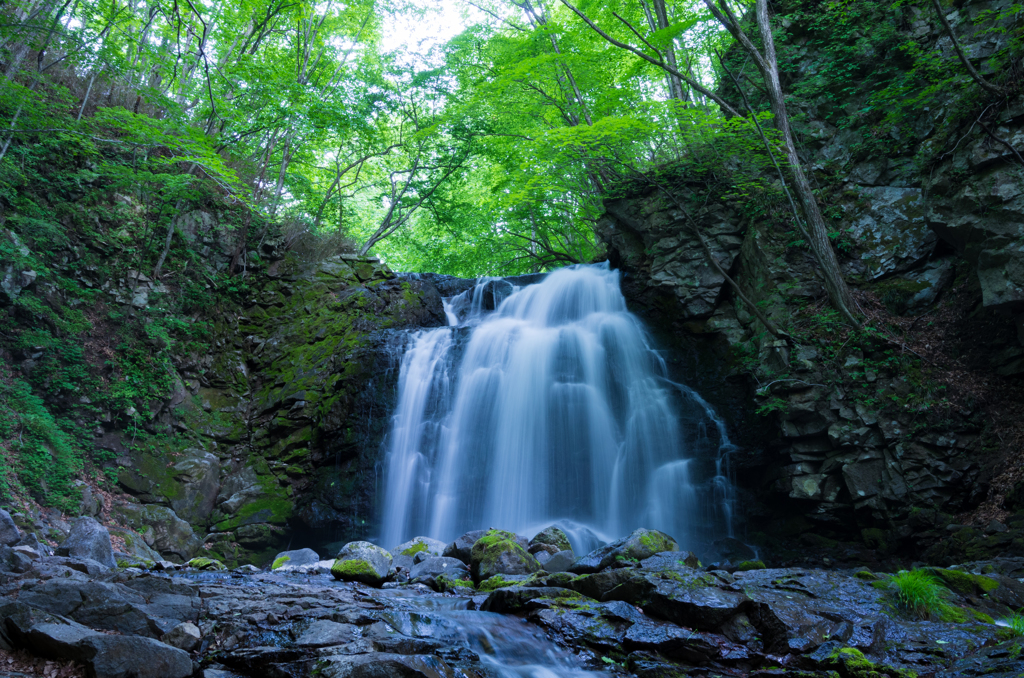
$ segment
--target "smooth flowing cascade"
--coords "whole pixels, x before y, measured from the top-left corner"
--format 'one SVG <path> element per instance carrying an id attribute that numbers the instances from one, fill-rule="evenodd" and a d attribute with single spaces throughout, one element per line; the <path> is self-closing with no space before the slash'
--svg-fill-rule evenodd
<path id="1" fill-rule="evenodd" d="M 667 380 L 665 366 L 638 320 L 628 312 L 619 287 L 619 274 L 604 265 L 563 268 L 521 289 L 502 279 L 482 279 L 474 289 L 444 303 L 451 326 L 416 333 L 402 357 L 397 405 L 387 442 L 381 543 L 392 546 L 419 534 L 449 541 L 468 530 L 495 527 L 530 535 L 556 522 L 566 531 L 579 551 L 645 527 L 663 530 L 691 549 L 717 536 L 730 536 L 734 498 L 729 479 L 728 454 L 732 448 L 720 418 L 693 390 Z"/>

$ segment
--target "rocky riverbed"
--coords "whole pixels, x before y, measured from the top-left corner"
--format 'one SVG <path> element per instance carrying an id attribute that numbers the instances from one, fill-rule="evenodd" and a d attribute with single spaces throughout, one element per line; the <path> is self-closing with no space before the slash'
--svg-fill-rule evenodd
<path id="1" fill-rule="evenodd" d="M 164 563 L 103 563 L 111 546 L 104 532 L 82 528 L 62 555 L 44 555 L 26 545 L 0 547 L 0 649 L 25 664 L 25 651 L 42 659 L 36 673 L 0 673 L 4 676 L 57 675 L 57 668 L 99 678 L 271 677 L 448 678 L 614 674 L 654 678 L 677 676 L 907 677 L 1017 676 L 1024 672 L 1023 640 L 1010 626 L 1014 610 L 1024 606 L 1024 559 L 979 562 L 948 569 L 922 568 L 915 571 L 941 588 L 941 598 L 928 608 L 908 606 L 891 575 L 861 570 L 766 568 L 759 562 L 703 564 L 662 533 L 644 530 L 566 563 L 561 532 L 547 529 L 532 541 L 501 531 L 470 533 L 450 544 L 419 538 L 388 552 L 365 542 L 346 545 L 337 561 L 308 562 L 309 551 L 283 554 L 265 571 L 250 565 L 228 571 L 214 561 L 195 561 L 190 568 Z M 385 574 L 376 581 L 360 568 L 339 566 L 360 560 Z"/>

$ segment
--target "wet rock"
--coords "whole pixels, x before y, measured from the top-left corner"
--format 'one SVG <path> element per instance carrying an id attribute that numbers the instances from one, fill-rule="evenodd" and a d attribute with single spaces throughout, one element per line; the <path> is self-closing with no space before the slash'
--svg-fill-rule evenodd
<path id="1" fill-rule="evenodd" d="M 145 577 L 122 584 L 55 579 L 43 582 L 22 592 L 19 601 L 36 608 L 67 617 L 92 628 L 153 637 L 159 637 L 184 621 L 195 621 L 198 615 L 199 603 L 197 593 L 190 587 L 154 577 Z"/>
<path id="2" fill-rule="evenodd" d="M 324 657 L 316 665 L 317 674 L 328 678 L 438 678 L 452 676 L 454 672 L 440 657 L 429 655 L 402 655 L 390 653 L 374 653 L 362 655 L 346 656 L 340 655 Z"/>
<path id="3" fill-rule="evenodd" d="M 199 628 L 194 624 L 190 622 L 183 622 L 161 637 L 161 642 L 188 652 L 193 652 L 200 644 L 202 639 L 202 635 Z"/>
<path id="4" fill-rule="evenodd" d="M 649 530 L 641 528 L 636 530 L 626 537 L 611 543 L 577 559 L 569 571 L 578 574 L 588 574 L 610 567 L 624 567 L 633 565 L 660 552 L 677 551 L 678 545 L 673 538 L 657 530 Z"/>
<path id="5" fill-rule="evenodd" d="M 318 620 L 309 626 L 299 637 L 296 641 L 296 645 L 304 647 L 323 647 L 335 645 L 342 645 L 353 641 L 357 636 L 357 627 L 350 624 L 340 623 L 328 620 Z"/>
<path id="6" fill-rule="evenodd" d="M 616 587 L 632 578 L 635 571 L 629 568 L 614 568 L 587 575 L 578 576 L 566 585 L 585 596 L 598 600 L 602 600 L 603 596 Z"/>
<path id="7" fill-rule="evenodd" d="M 306 548 L 305 549 L 295 550 L 278 553 L 275 557 L 272 564 L 272 569 L 299 567 L 318 563 L 320 558 L 316 551 Z"/>
<path id="8" fill-rule="evenodd" d="M 227 568 L 223 563 L 216 559 L 205 557 L 197 557 L 189 560 L 186 564 L 187 567 L 208 571 L 215 571 L 226 570 Z"/>
<path id="9" fill-rule="evenodd" d="M 535 558 L 529 554 L 515 534 L 498 530 L 489 530 L 476 541 L 471 550 L 470 569 L 474 582 L 479 583 L 495 575 L 527 575 L 540 571 L 541 567 Z"/>
<path id="10" fill-rule="evenodd" d="M 566 534 L 559 528 L 554 525 L 543 530 L 530 540 L 529 545 L 531 548 L 538 545 L 546 545 L 555 547 L 554 553 L 562 551 L 568 551 L 572 552 L 572 547 Z"/>
<path id="11" fill-rule="evenodd" d="M 438 590 L 438 578 L 443 577 L 450 581 L 470 579 L 470 571 L 462 561 L 454 558 L 446 557 L 429 557 L 411 568 L 410 575 L 410 582 L 424 584 Z"/>
<path id="12" fill-rule="evenodd" d="M 662 552 L 643 560 L 638 564 L 641 569 L 656 571 L 679 571 L 682 569 L 695 569 L 701 566 L 700 561 L 696 555 L 687 551 L 668 551 Z"/>
<path id="13" fill-rule="evenodd" d="M 556 553 L 543 561 L 542 566 L 544 570 L 550 573 L 565 572 L 570 568 L 575 561 L 574 553 L 570 550 L 564 550 Z"/>
<path id="14" fill-rule="evenodd" d="M 648 613 L 684 626 L 702 629 L 715 629 L 748 606 L 750 600 L 741 592 L 719 589 L 720 582 L 712 575 L 697 571 L 650 573 L 635 570 L 630 578 L 604 595 L 603 600 L 622 600 L 641 607 Z"/>
<path id="15" fill-rule="evenodd" d="M 654 650 L 669 658 L 685 660 L 692 663 L 703 664 L 719 658 L 721 654 L 721 646 L 725 643 L 723 637 L 702 633 L 670 624 L 658 624 L 648 622 L 633 624 L 625 634 L 624 645 L 627 650 Z"/>
<path id="16" fill-rule="evenodd" d="M 471 553 L 473 546 L 479 538 L 487 532 L 486 530 L 474 530 L 466 533 L 457 538 L 454 542 L 446 546 L 442 554 L 443 556 L 456 558 L 464 562 L 467 566 L 471 564 Z"/>
<path id="17" fill-rule="evenodd" d="M 528 617 L 558 636 L 562 642 L 579 649 L 586 647 L 606 651 L 619 651 L 629 630 L 637 623 L 651 623 L 635 607 L 619 601 L 600 603 L 582 598 L 546 598 L 532 601 L 532 607 L 540 608 Z"/>
<path id="18" fill-rule="evenodd" d="M 0 606 L 0 619 L 4 620 L 5 629 L 17 645 L 47 659 L 68 660 L 85 663 L 90 675 L 96 678 L 184 678 L 192 674 L 193 666 L 187 653 L 150 638 L 128 635 L 108 635 L 20 603 Z"/>
<path id="19" fill-rule="evenodd" d="M 18 529 L 10 515 L 6 510 L 0 509 L 0 545 L 12 546 L 16 544 L 20 541 L 21 537 L 20 533 Z"/>
<path id="20" fill-rule="evenodd" d="M 96 561 L 106 567 L 113 568 L 117 566 L 114 556 L 108 531 L 94 519 L 90 517 L 82 517 L 73 523 L 69 537 L 57 548 L 57 555 L 86 558 Z"/>
<path id="21" fill-rule="evenodd" d="M 578 593 L 572 590 L 553 587 L 532 587 L 514 586 L 494 590 L 487 597 L 481 606 L 481 610 L 493 612 L 517 612 L 539 606 L 530 603 L 547 599 L 585 600 L 585 598 Z"/>
<path id="22" fill-rule="evenodd" d="M 385 582 L 391 568 L 392 560 L 392 555 L 382 548 L 368 542 L 358 541 L 346 544 L 340 551 L 334 564 L 331 569 L 331 574 L 337 579 L 345 581 L 355 581 L 378 587 Z"/>
<path id="23" fill-rule="evenodd" d="M 443 556 L 447 546 L 444 542 L 426 537 L 419 536 L 412 539 L 390 550 L 393 557 L 403 556 L 414 557 L 421 553 L 424 553 L 431 556 Z"/>

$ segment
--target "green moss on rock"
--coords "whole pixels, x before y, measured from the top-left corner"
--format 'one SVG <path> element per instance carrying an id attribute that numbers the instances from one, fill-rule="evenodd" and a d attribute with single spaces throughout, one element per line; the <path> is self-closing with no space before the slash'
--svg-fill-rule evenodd
<path id="1" fill-rule="evenodd" d="M 216 559 L 205 557 L 197 557 L 187 561 L 186 566 L 202 570 L 226 570 L 227 568 L 223 563 Z"/>
<path id="2" fill-rule="evenodd" d="M 737 570 L 742 572 L 746 571 L 757 570 L 762 570 L 767 568 L 763 561 L 757 560 L 752 561 L 743 561 L 738 565 Z"/>
<path id="3" fill-rule="evenodd" d="M 916 678 L 917 674 L 913 671 L 900 669 L 884 664 L 870 662 L 862 652 L 854 648 L 840 648 L 829 655 L 827 664 L 837 669 L 843 678 L 878 678 L 886 674 L 891 678 Z"/>
<path id="4" fill-rule="evenodd" d="M 418 542 L 412 546 L 402 551 L 400 555 L 407 556 L 415 556 L 415 554 L 429 550 L 427 545 L 422 542 Z"/>
<path id="5" fill-rule="evenodd" d="M 292 559 L 288 556 L 281 556 L 274 561 L 271 568 L 273 571 L 285 565 L 289 561 Z"/>
<path id="6" fill-rule="evenodd" d="M 331 573 L 335 579 L 346 581 L 357 581 L 365 583 L 367 579 L 375 580 L 379 579 L 372 566 L 367 561 L 356 559 L 348 560 L 336 560 L 331 569 Z"/>

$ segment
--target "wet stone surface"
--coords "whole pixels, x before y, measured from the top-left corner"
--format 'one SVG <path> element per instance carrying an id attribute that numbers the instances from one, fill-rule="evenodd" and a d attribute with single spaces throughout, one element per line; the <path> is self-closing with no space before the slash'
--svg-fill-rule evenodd
<path id="1" fill-rule="evenodd" d="M 422 583 L 388 584 L 389 589 L 336 580 L 328 573 L 207 571 L 186 568 L 174 573 L 70 568 L 68 558 L 43 558 L 27 573 L 0 572 L 0 642 L 47 658 L 80 661 L 97 677 L 143 675 L 139 657 L 161 675 L 204 678 L 302 676 L 464 678 L 606 674 L 634 675 L 646 678 L 685 676 L 895 677 L 1014 676 L 1024 672 L 1020 638 L 988 620 L 1008 618 L 1012 610 L 1000 600 L 1014 600 L 1024 589 L 1017 579 L 1000 575 L 978 579 L 945 597 L 946 612 L 926 620 L 901 613 L 884 587 L 885 575 L 789 568 L 742 572 L 706 571 L 687 564 L 687 554 L 674 552 L 586 575 L 541 572 L 494 584 L 490 592 L 456 584 L 443 594 Z M 433 586 L 444 589 L 449 584 L 441 577 Z"/>

